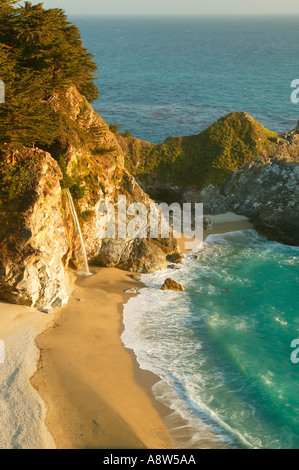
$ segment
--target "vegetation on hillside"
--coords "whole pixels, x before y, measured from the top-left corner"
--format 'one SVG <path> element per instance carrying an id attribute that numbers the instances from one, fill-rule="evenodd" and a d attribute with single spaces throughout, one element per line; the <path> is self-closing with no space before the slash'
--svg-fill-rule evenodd
<path id="1" fill-rule="evenodd" d="M 43 149 L 47 149 L 56 142 L 62 140 L 64 135 L 68 134 L 71 126 L 66 114 L 59 112 L 56 106 L 57 98 L 73 84 L 90 102 L 98 97 L 98 91 L 94 83 L 94 73 L 97 67 L 92 60 L 92 56 L 83 47 L 78 28 L 69 22 L 63 10 L 58 8 L 50 9 L 44 9 L 42 3 L 35 5 L 27 2 L 22 6 L 13 0 L 0 0 L 0 78 L 4 81 L 6 94 L 5 103 L 0 106 L 0 151 L 4 151 L 7 145 L 11 148 L 36 145 Z"/>
<path id="2" fill-rule="evenodd" d="M 182 186 L 193 185 L 201 187 L 211 184 L 219 184 L 232 174 L 232 172 L 241 167 L 258 155 L 263 153 L 267 147 L 272 144 L 278 135 L 266 129 L 249 115 L 242 112 L 234 112 L 217 121 L 198 135 L 183 137 L 169 137 L 162 144 L 137 147 L 137 156 L 132 153 L 131 157 L 127 158 L 126 165 L 131 172 L 142 180 L 153 179 L 162 183 L 168 182 Z"/>
<path id="3" fill-rule="evenodd" d="M 114 138 L 107 143 L 102 133 L 108 131 L 106 124 L 92 118 L 89 103 L 98 97 L 98 91 L 94 83 L 96 65 L 82 44 L 78 28 L 69 22 L 63 10 L 58 8 L 45 9 L 42 3 L 35 5 L 26 1 L 23 6 L 15 0 L 0 0 L 0 78 L 5 82 L 6 98 L 5 103 L 0 105 L 0 157 L 10 149 L 35 146 L 48 151 L 58 162 L 63 174 L 62 186 L 71 190 L 74 197 L 78 199 L 83 198 L 87 192 L 96 195 L 100 187 L 99 175 L 105 175 L 117 159 L 118 149 Z M 143 180 L 154 179 L 162 184 L 166 182 L 182 186 L 193 185 L 201 187 L 211 183 L 219 184 L 236 169 L 241 167 L 264 150 L 277 137 L 245 113 L 232 113 L 218 121 L 198 135 L 186 137 L 170 137 L 160 145 L 149 144 L 133 138 L 128 129 L 121 135 L 118 124 L 110 123 L 110 130 L 118 141 L 126 157 L 126 165 L 130 172 Z M 80 156 L 70 175 L 65 156 L 70 146 L 78 150 Z M 5 176 L 12 181 L 12 187 L 4 191 L 17 191 L 16 171 L 20 171 L 20 181 L 24 181 L 23 169 L 13 169 L 13 174 Z"/>

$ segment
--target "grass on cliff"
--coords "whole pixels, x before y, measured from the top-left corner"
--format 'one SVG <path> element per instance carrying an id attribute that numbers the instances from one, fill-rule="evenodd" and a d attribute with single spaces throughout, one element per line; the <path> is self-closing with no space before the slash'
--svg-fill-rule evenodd
<path id="1" fill-rule="evenodd" d="M 37 176 L 36 172 L 39 164 L 38 159 L 30 158 L 32 159 L 24 159 L 16 164 L 3 162 L 0 163 L 0 207 L 17 206 L 21 204 L 22 200 L 34 186 Z"/>
<path id="2" fill-rule="evenodd" d="M 161 144 L 138 148 L 138 165 L 136 165 L 136 158 L 128 158 L 126 163 L 128 169 L 142 180 L 153 179 L 163 183 L 168 182 L 182 186 L 193 185 L 200 188 L 209 184 L 220 184 L 236 170 L 257 156 L 264 153 L 266 148 L 272 144 L 278 135 L 268 130 L 245 112 L 234 112 L 220 119 L 198 135 L 183 137 L 169 137 Z"/>

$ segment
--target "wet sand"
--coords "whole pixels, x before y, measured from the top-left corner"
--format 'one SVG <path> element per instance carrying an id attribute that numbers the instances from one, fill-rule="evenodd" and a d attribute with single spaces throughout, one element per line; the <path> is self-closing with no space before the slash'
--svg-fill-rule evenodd
<path id="1" fill-rule="evenodd" d="M 37 339 L 37 344 L 41 351 L 41 358 L 37 372 L 31 381 L 46 403 L 48 410 L 46 424 L 54 439 L 57 448 L 117 448 L 121 449 L 154 448 L 172 448 L 172 440 L 161 417 L 168 413 L 168 409 L 154 400 L 150 391 L 157 379 L 153 374 L 139 369 L 133 353 L 124 348 L 120 336 L 123 329 L 122 316 L 123 305 L 131 296 L 123 292 L 129 287 L 142 287 L 142 284 L 131 279 L 128 273 L 114 268 L 92 268 L 93 276 L 76 280 L 75 290 L 68 304 L 57 312 L 53 327 L 40 335 Z"/>
<path id="2" fill-rule="evenodd" d="M 133 352 L 124 347 L 120 337 L 123 330 L 122 314 L 124 305 L 132 295 L 123 292 L 130 287 L 142 288 L 142 283 L 131 279 L 129 273 L 113 268 L 92 268 L 93 276 L 84 278 L 77 278 L 74 291 L 67 306 L 57 311 L 51 327 L 38 336 L 36 343 L 41 352 L 38 370 L 30 380 L 46 404 L 47 410 L 46 425 L 54 440 L 57 448 L 77 448 L 134 449 L 141 448 L 166 449 L 176 447 L 174 439 L 172 411 L 153 397 L 152 387 L 160 382 L 160 378 L 151 373 L 140 369 Z M 230 214 L 212 217 L 214 223 L 213 230 L 204 231 L 204 239 L 210 234 L 253 228 L 247 219 Z M 187 423 L 175 416 L 175 428 L 183 428 Z M 183 252 L 185 238 L 177 240 Z M 208 448 L 209 444 L 205 442 L 203 447 Z"/>

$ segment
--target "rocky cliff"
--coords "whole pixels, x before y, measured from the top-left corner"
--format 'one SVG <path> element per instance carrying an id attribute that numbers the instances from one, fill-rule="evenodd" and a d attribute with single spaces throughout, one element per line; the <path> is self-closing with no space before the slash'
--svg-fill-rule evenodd
<path id="1" fill-rule="evenodd" d="M 71 87 L 64 95 L 57 96 L 54 103 L 55 108 L 62 118 L 68 118 L 69 126 L 69 134 L 52 145 L 48 150 L 22 148 L 18 150 L 8 150 L 1 160 L 0 177 L 0 207 L 2 218 L 0 234 L 0 299 L 15 303 L 40 307 L 47 306 L 59 306 L 67 299 L 64 284 L 64 275 L 69 262 L 79 268 L 81 252 L 80 242 L 74 231 L 74 226 L 64 189 L 69 188 L 73 196 L 83 234 L 90 263 L 99 266 L 115 266 L 133 271 L 149 272 L 166 267 L 171 256 L 178 254 L 177 241 L 171 238 L 167 239 L 133 238 L 109 239 L 104 237 L 108 221 L 105 213 L 98 211 L 102 203 L 111 204 L 118 220 L 118 195 L 126 195 L 127 205 L 135 202 L 142 203 L 147 207 L 153 202 L 144 192 L 123 165 L 124 154 L 115 136 L 109 129 L 106 123 L 97 115 L 84 97 L 80 95 L 75 87 Z"/>
<path id="2" fill-rule="evenodd" d="M 2 219 L 0 231 L 0 299 L 25 305 L 44 306 L 61 306 L 67 299 L 64 284 L 64 276 L 69 263 L 79 269 L 81 264 L 81 243 L 75 231 L 65 192 L 69 189 L 73 197 L 78 215 L 90 265 L 115 267 L 140 272 L 151 272 L 166 267 L 169 261 L 181 259 L 177 243 L 172 237 L 151 239 L 148 226 L 144 237 L 107 238 L 105 234 L 109 221 L 106 213 L 100 210 L 103 203 L 110 205 L 118 222 L 119 208 L 119 195 L 126 196 L 126 205 L 141 203 L 148 209 L 152 201 L 128 170 L 134 170 L 145 189 L 149 187 L 164 190 L 166 203 L 171 190 L 176 198 L 178 188 L 182 199 L 188 202 L 203 202 L 205 213 L 219 213 L 229 211 L 248 216 L 254 223 L 257 229 L 268 237 L 285 243 L 298 244 L 298 163 L 299 135 L 297 131 L 279 137 L 266 130 L 245 113 L 233 113 L 219 121 L 198 137 L 167 139 L 162 147 L 112 132 L 102 118 L 96 114 L 86 99 L 73 87 L 52 97 L 51 104 L 61 120 L 62 131 L 58 139 L 49 146 L 42 149 L 31 148 L 7 149 L 0 159 L 0 208 Z M 186 187 L 186 172 L 194 178 L 201 174 L 198 184 Z M 174 186 L 173 174 L 178 178 L 180 167 L 182 178 L 180 186 Z M 162 167 L 168 175 L 164 181 L 157 169 Z M 143 178 L 146 166 L 147 178 Z"/>
<path id="3" fill-rule="evenodd" d="M 246 112 L 233 112 L 220 119 L 205 130 L 196 135 L 180 137 L 169 137 L 160 145 L 147 144 L 141 141 L 131 142 L 126 155 L 126 165 L 129 170 L 140 182 L 142 186 L 147 192 L 155 194 L 161 193 L 162 197 L 167 197 L 167 191 L 172 200 L 177 192 L 177 200 L 186 186 L 192 185 L 201 189 L 210 184 L 220 184 L 236 170 L 240 168 L 257 156 L 271 154 L 279 141 L 277 134 L 266 129 Z"/>
<path id="4" fill-rule="evenodd" d="M 127 208 L 131 203 L 141 203 L 147 208 L 153 202 L 141 188 L 134 178 L 124 166 L 126 148 L 120 144 L 118 138 L 109 128 L 103 119 L 95 113 L 93 109 L 84 97 L 77 91 L 75 87 L 71 87 L 62 101 L 64 109 L 78 128 L 73 134 L 72 143 L 68 144 L 64 157 L 67 174 L 75 183 L 79 180 L 83 196 L 77 202 L 77 208 L 82 224 L 88 258 L 93 265 L 115 267 L 141 272 L 152 272 L 167 266 L 167 259 L 178 252 L 177 242 L 173 239 L 158 239 L 145 238 L 104 239 L 104 233 L 107 227 L 106 217 L 98 210 L 103 203 L 110 204 L 114 207 L 116 222 L 118 218 L 118 196 L 122 195 L 126 197 Z M 80 131 L 84 130 L 84 138 L 82 141 Z M 76 252 L 73 257 L 76 264 Z M 86 135 L 91 137 L 86 139 Z"/>
<path id="5" fill-rule="evenodd" d="M 203 202 L 205 214 L 217 214 L 230 211 L 249 217 L 258 231 L 271 239 L 288 244 L 299 244 L 298 208 L 299 198 L 298 166 L 299 152 L 299 128 L 284 134 L 276 134 L 266 129 L 246 113 L 238 112 L 227 115 L 196 136 L 182 137 L 170 137 L 162 144 L 156 145 L 132 141 L 127 152 L 126 164 L 136 176 L 145 191 L 157 198 L 169 202 Z"/>
<path id="6" fill-rule="evenodd" d="M 257 157 L 245 165 L 242 169 L 238 170 L 220 186 L 211 185 L 199 192 L 193 189 L 186 192 L 184 196 L 186 200 L 196 202 L 203 202 L 205 214 L 217 214 L 231 211 L 248 217 L 254 224 L 257 231 L 269 239 L 292 245 L 299 245 L 299 154 L 295 155 L 279 155 L 271 157 Z"/>
<path id="7" fill-rule="evenodd" d="M 0 179 L 1 206 L 0 255 L 0 298 L 9 302 L 26 305 L 44 306 L 49 304 L 60 305 L 68 299 L 63 282 L 66 268 L 71 255 L 70 233 L 65 228 L 65 216 L 62 204 L 62 193 L 60 185 L 61 171 L 57 163 L 46 153 L 40 150 L 23 149 L 7 155 L 1 164 Z"/>

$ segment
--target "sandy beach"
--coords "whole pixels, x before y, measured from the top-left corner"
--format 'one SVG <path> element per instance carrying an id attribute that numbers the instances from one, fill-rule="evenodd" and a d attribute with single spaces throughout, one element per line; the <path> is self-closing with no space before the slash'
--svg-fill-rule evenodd
<path id="1" fill-rule="evenodd" d="M 6 387 L 6 395 L 2 394 L 2 399 L 7 410 L 4 421 L 9 421 L 11 415 L 17 414 L 6 437 L 1 436 L 0 448 L 56 448 L 60 449 L 79 448 L 135 449 L 140 448 L 165 449 L 176 447 L 175 434 L 169 429 L 174 426 L 172 411 L 153 397 L 152 388 L 160 382 L 160 378 L 149 372 L 140 369 L 133 352 L 125 348 L 120 337 L 123 330 L 123 306 L 132 295 L 124 292 L 128 288 L 142 288 L 143 284 L 130 278 L 130 273 L 114 268 L 92 268 L 92 276 L 83 278 L 75 277 L 74 289 L 68 304 L 51 315 L 44 314 L 30 308 L 1 304 L 1 322 L 0 329 L 2 338 L 10 337 L 13 350 L 11 356 L 16 356 L 16 350 L 20 348 L 19 364 L 11 365 L 4 375 L 3 364 L 1 371 L 2 390 Z M 230 214 L 213 217 L 213 230 L 204 232 L 204 238 L 210 234 L 252 228 L 247 219 Z M 17 397 L 15 384 L 10 378 L 16 369 L 19 376 L 19 397 L 15 409 L 9 405 Z M 31 431 L 26 438 L 15 439 L 17 429 L 25 429 L 30 427 Z M 29 407 L 28 416 L 19 422 L 20 409 Z M 176 428 L 184 427 L 185 423 L 175 417 Z M 184 252 L 184 237 L 177 241 Z M 19 340 L 19 333 L 24 339 L 26 346 Z M 34 417 L 34 427 L 30 422 Z"/>
<path id="2" fill-rule="evenodd" d="M 46 408 L 40 396 L 30 383 L 30 378 L 36 369 L 39 358 L 39 351 L 35 344 L 35 337 L 51 324 L 51 317 L 32 308 L 8 304 L 0 301 L 0 338 L 4 345 L 5 356 L 0 364 L 0 400 L 1 416 L 0 449 L 54 449 L 55 445 L 52 437 L 45 425 Z"/>
<path id="3" fill-rule="evenodd" d="M 54 325 L 38 337 L 37 344 L 41 351 L 41 359 L 37 373 L 33 377 L 32 382 L 46 403 L 48 410 L 46 424 L 53 436 L 57 448 L 170 448 L 172 443 L 158 410 L 147 390 L 155 383 L 155 376 L 139 369 L 130 352 L 124 348 L 120 338 L 122 330 L 122 306 L 130 296 L 123 291 L 129 288 L 142 286 L 139 282 L 132 280 L 126 272 L 112 268 L 92 268 L 93 276 L 79 279 L 75 282 L 75 290 L 69 304 L 56 313 Z M 141 384 L 146 384 L 145 389 Z"/>

